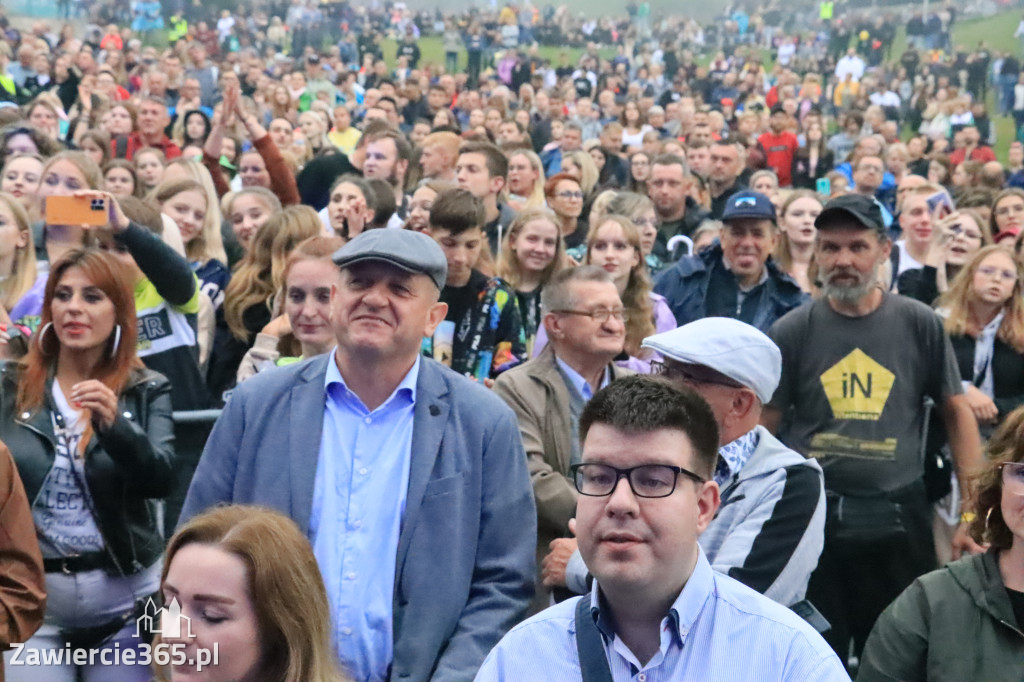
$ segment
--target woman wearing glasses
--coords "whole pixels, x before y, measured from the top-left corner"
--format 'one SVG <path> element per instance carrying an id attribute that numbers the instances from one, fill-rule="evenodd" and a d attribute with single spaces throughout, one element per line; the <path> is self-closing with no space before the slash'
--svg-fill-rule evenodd
<path id="1" fill-rule="evenodd" d="M 966 395 L 983 433 L 989 432 L 1008 414 L 1024 403 L 1024 299 L 1022 293 L 1021 277 L 1024 272 L 1009 250 L 998 246 L 989 246 L 979 250 L 963 268 L 939 303 L 939 312 L 945 319 L 945 328 L 950 337 L 965 385 Z"/>
<path id="2" fill-rule="evenodd" d="M 975 513 L 963 514 L 976 541 L 990 543 L 987 553 L 965 557 L 917 579 L 881 614 L 868 639 L 860 663 L 859 682 L 926 679 L 932 682 L 972 680 L 1019 680 L 1024 678 L 1024 409 L 1016 409 L 1006 419 L 987 445 L 989 465 L 979 478 Z"/>
<path id="3" fill-rule="evenodd" d="M 570 248 L 578 246 L 585 241 L 589 227 L 585 220 L 581 219 L 585 194 L 581 187 L 580 181 L 568 173 L 562 172 L 553 176 L 546 181 L 544 188 L 548 205 L 555 213 L 559 223 L 559 230 L 566 247 Z"/>

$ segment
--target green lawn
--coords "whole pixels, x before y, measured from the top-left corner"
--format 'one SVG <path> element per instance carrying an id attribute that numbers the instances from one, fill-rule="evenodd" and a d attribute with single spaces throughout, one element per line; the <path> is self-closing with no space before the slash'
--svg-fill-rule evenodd
<path id="1" fill-rule="evenodd" d="M 1019 54 L 1021 46 L 1013 35 L 1022 15 L 1018 9 L 999 13 L 991 17 L 960 22 L 954 29 L 954 45 L 972 50 L 983 40 L 991 51 L 1006 51 Z M 995 116 L 996 108 L 996 100 L 994 95 L 990 93 L 987 102 L 988 109 L 993 118 L 996 133 L 996 142 L 994 149 L 999 160 L 1005 162 L 1009 144 L 1014 138 L 1015 131 L 1012 118 L 1008 116 L 1003 117 Z"/>

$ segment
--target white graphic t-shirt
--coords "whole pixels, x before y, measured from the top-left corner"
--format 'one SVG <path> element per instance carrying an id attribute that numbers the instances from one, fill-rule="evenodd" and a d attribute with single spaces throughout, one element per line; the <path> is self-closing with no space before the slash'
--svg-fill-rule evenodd
<path id="1" fill-rule="evenodd" d="M 39 537 L 43 557 L 50 558 L 103 551 L 104 541 L 91 511 L 92 504 L 84 472 L 84 460 L 76 454 L 86 425 L 81 413 L 71 407 L 61 390 L 58 382 L 54 380 L 52 391 L 54 404 L 63 417 L 64 427 L 59 426 L 56 415 L 52 415 L 56 446 L 54 462 L 33 505 L 33 516 Z"/>

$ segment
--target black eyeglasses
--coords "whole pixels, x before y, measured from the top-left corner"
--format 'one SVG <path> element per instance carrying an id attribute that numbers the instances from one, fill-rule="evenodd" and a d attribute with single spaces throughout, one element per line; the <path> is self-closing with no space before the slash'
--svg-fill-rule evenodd
<path id="1" fill-rule="evenodd" d="M 625 469 L 621 469 L 604 464 L 590 463 L 579 463 L 571 466 L 577 491 L 582 495 L 598 497 L 612 495 L 621 478 L 626 478 L 634 495 L 641 498 L 661 498 L 669 496 L 674 492 L 680 474 L 700 484 L 706 483 L 706 479 L 682 467 L 659 464 L 648 464 Z"/>

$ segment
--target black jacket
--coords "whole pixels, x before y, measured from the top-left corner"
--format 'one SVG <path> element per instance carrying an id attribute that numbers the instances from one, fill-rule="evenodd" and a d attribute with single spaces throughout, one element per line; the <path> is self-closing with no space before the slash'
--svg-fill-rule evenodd
<path id="1" fill-rule="evenodd" d="M 174 434 L 169 381 L 160 374 L 144 369 L 133 373 L 128 386 L 120 396 L 116 421 L 110 429 L 95 432 L 85 451 L 85 473 L 98 526 L 110 556 L 107 572 L 112 575 L 136 573 L 153 564 L 164 551 L 165 540 L 150 500 L 169 496 L 175 484 Z M 7 362 L 0 369 L 0 439 L 8 446 L 15 461 L 30 503 L 34 502 L 54 462 L 55 438 L 51 417 L 50 382 L 48 381 L 44 407 L 33 413 L 16 411 L 16 400 L 19 366 Z"/>

